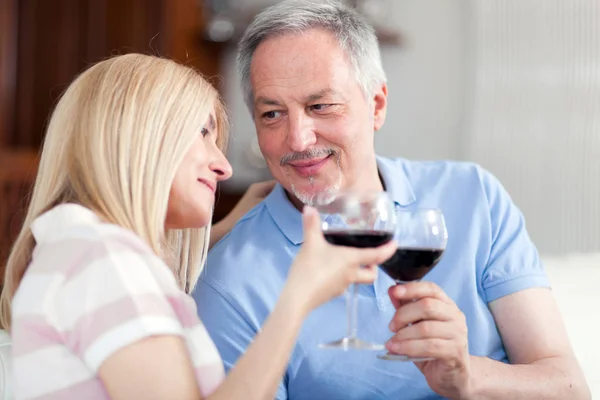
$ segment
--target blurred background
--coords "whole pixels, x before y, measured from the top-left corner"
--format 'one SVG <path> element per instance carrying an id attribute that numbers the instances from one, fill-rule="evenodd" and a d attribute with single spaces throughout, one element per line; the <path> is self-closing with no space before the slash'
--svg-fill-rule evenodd
<path id="1" fill-rule="evenodd" d="M 379 37 L 389 82 L 389 118 L 375 140 L 379 154 L 417 159 L 450 159 L 476 161 L 498 176 L 526 216 L 529 231 L 543 254 L 566 254 L 600 251 L 600 1 L 594 0 L 349 0 L 375 24 Z M 255 141 L 254 127 L 242 99 L 234 64 L 236 42 L 254 13 L 277 0 L 0 0 L 0 266 L 21 222 L 26 196 L 35 175 L 38 151 L 51 108 L 70 81 L 89 64 L 111 55 L 136 51 L 170 57 L 198 68 L 220 89 L 230 107 L 233 127 L 229 158 L 234 168 L 234 177 L 221 188 L 215 215 L 218 220 L 230 209 L 251 182 L 270 178 Z"/>
<path id="2" fill-rule="evenodd" d="M 600 0 L 347 0 L 375 24 L 389 81 L 389 110 L 386 125 L 375 137 L 379 155 L 417 159 L 452 159 L 478 162 L 499 178 L 526 217 L 528 229 L 543 258 L 575 348 L 595 397 L 600 395 L 600 346 L 597 340 L 600 263 Z M 0 0 L 0 283 L 7 253 L 19 228 L 37 166 L 37 158 L 48 117 L 59 95 L 76 75 L 92 63 L 115 54 L 139 52 L 163 55 L 198 68 L 220 89 L 231 111 L 233 132 L 228 157 L 234 168 L 234 177 L 220 188 L 215 213 L 215 221 L 226 214 L 252 182 L 270 178 L 256 144 L 254 127 L 242 99 L 234 63 L 236 42 L 254 13 L 277 0 Z"/>

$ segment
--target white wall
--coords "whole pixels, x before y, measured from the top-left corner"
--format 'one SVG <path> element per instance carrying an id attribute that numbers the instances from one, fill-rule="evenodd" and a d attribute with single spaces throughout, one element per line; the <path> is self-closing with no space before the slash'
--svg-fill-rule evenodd
<path id="1" fill-rule="evenodd" d="M 591 252 L 600 250 L 600 0 L 469 0 L 470 63 L 474 72 L 468 83 L 468 103 L 464 142 L 466 151 L 465 157 L 480 163 L 498 176 L 526 217 L 529 232 L 542 253 Z"/>
<path id="2" fill-rule="evenodd" d="M 383 156 L 400 156 L 417 159 L 434 159 L 457 158 L 460 154 L 460 139 L 464 100 L 465 63 L 464 18 L 464 2 L 459 0 L 409 0 L 411 1 L 393 1 L 393 13 L 396 24 L 406 40 L 403 47 L 383 47 L 382 52 L 383 64 L 388 75 L 389 101 L 387 121 L 383 128 L 376 136 L 376 149 Z"/>

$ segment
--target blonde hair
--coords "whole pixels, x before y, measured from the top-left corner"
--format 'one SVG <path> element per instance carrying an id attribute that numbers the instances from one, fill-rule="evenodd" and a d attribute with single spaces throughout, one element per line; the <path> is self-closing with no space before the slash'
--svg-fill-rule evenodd
<path id="1" fill-rule="evenodd" d="M 8 259 L 3 290 L 0 296 L 0 328 L 10 329 L 12 299 L 30 262 L 35 243 L 30 226 L 39 215 L 63 202 L 77 203 L 91 209 L 108 222 L 119 225 L 136 233 L 171 267 L 181 289 L 189 293 L 194 287 L 205 261 L 211 224 L 205 228 L 164 231 L 170 189 L 177 169 L 190 146 L 198 136 L 210 113 L 215 111 L 219 148 L 225 150 L 228 134 L 228 121 L 224 106 L 216 90 L 195 70 L 170 60 L 139 54 L 127 54 L 105 60 L 94 65 L 74 80 L 60 99 L 52 115 L 45 137 L 38 172 L 24 223 Z"/>

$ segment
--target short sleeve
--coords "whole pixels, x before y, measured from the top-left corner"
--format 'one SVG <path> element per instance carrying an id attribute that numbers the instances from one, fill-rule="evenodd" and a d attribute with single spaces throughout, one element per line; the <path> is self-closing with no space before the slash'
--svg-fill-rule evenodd
<path id="1" fill-rule="evenodd" d="M 177 294 L 177 288 L 174 278 L 166 266 L 158 257 L 129 238 L 120 238 L 116 240 L 95 240 L 85 254 L 84 266 L 74 268 L 63 284 L 56 291 L 53 314 L 54 323 L 62 334 L 67 346 L 83 360 L 92 371 L 96 371 L 107 358 L 117 351 L 142 339 L 156 335 L 183 335 L 183 328 L 171 304 Z"/>
<path id="2" fill-rule="evenodd" d="M 482 171 L 482 180 L 490 208 L 491 246 L 487 263 L 483 271 L 482 283 L 487 303 L 510 294 L 533 287 L 551 287 L 535 246 L 529 236 L 527 231 L 524 217 L 499 181 L 489 172 Z"/>

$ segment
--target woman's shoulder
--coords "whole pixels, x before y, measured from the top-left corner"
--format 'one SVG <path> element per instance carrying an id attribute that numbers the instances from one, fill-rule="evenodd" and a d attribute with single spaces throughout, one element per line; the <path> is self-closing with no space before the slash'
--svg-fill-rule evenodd
<path id="1" fill-rule="evenodd" d="M 162 261 L 142 238 L 132 231 L 121 226 L 103 221 L 90 210 L 77 205 L 61 205 L 44 214 L 34 221 L 32 228 L 36 242 L 29 269 L 32 273 L 39 272 L 47 274 L 55 273 L 63 276 L 67 279 L 92 265 L 100 263 L 104 265 L 104 269 L 108 272 L 111 266 L 117 267 L 127 263 L 144 263 L 150 266 L 158 266 L 166 267 Z"/>
<path id="2" fill-rule="evenodd" d="M 148 244 L 133 232 L 118 225 L 103 222 L 98 219 L 61 227 L 56 227 L 54 235 L 45 234 L 44 239 L 37 243 L 30 263 L 19 289 L 21 297 L 36 298 L 46 303 L 51 299 L 47 296 L 54 297 L 53 304 L 61 298 L 68 303 L 79 298 L 99 298 L 106 299 L 136 296 L 140 293 L 168 294 L 177 293 L 178 287 L 174 275 L 166 264 L 153 251 Z M 97 290 L 102 290 L 102 296 L 91 296 Z"/>

